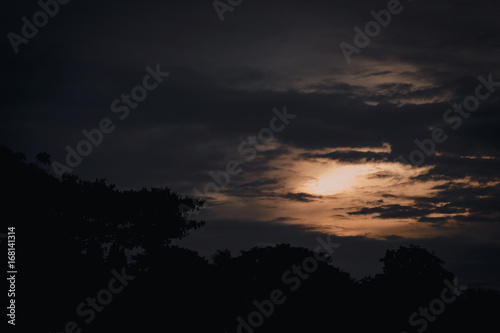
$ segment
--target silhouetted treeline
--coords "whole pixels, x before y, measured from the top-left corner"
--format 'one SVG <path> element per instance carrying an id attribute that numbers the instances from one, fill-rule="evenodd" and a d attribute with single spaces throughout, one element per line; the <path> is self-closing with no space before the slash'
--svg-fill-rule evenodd
<path id="1" fill-rule="evenodd" d="M 59 179 L 51 175 L 50 158 L 47 154 L 39 154 L 35 163 L 28 163 L 23 155 L 0 146 L 1 161 L 3 169 L 0 185 L 5 196 L 2 230 L 13 225 L 18 229 L 19 295 L 18 322 L 46 332 L 80 332 L 231 332 L 466 332 L 496 331 L 499 327 L 496 317 L 500 312 L 500 294 L 491 291 L 451 289 L 444 281 L 452 282 L 455 276 L 443 268 L 443 263 L 435 254 L 417 246 L 388 250 L 382 259 L 383 273 L 356 281 L 346 272 L 334 267 L 334 262 L 323 252 L 324 260 L 312 260 L 319 257 L 313 251 L 284 244 L 252 249 L 233 256 L 228 250 L 220 250 L 208 260 L 194 251 L 170 245 L 172 240 L 188 236 L 189 231 L 203 226 L 203 222 L 187 221 L 180 206 L 196 209 L 203 203 L 193 198 L 180 196 L 167 189 L 145 189 L 138 191 L 119 191 L 103 180 L 83 181 L 69 174 Z M 423 314 L 421 309 L 434 307 L 434 311 Z"/>

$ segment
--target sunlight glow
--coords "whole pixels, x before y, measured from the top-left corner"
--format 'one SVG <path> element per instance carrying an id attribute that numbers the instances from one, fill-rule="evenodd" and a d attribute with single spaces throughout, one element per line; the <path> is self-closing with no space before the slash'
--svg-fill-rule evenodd
<path id="1" fill-rule="evenodd" d="M 363 165 L 350 165 L 348 166 L 341 166 L 334 169 L 321 176 L 316 180 L 308 182 L 303 190 L 304 192 L 319 195 L 330 195 L 339 193 L 352 187 L 356 182 L 356 178 L 359 176 L 365 175 L 370 172 L 371 167 Z"/>

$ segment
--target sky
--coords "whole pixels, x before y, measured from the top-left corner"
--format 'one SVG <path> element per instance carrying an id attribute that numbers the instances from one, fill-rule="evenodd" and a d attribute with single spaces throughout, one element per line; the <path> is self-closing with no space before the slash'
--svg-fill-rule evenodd
<path id="1" fill-rule="evenodd" d="M 32 159 L 38 152 L 47 152 L 59 166 L 85 179 L 105 178 L 121 189 L 167 186 L 181 194 L 201 194 L 209 200 L 196 217 L 207 224 L 179 243 L 208 257 L 215 249 L 230 248 L 235 255 L 241 250 L 284 242 L 314 248 L 318 236 L 331 235 L 340 245 L 335 264 L 358 278 L 381 271 L 380 261 L 386 249 L 416 244 L 435 252 L 457 276 L 471 286 L 480 285 L 500 289 L 500 233 L 500 137 L 497 130 L 500 124 L 500 25 L 500 5 L 495 0 L 379 1 L 259 1 L 106 1 L 75 1 L 51 6 L 36 34 L 23 24 L 44 19 L 37 1 L 6 1 L 2 14 L 3 89 L 0 142 Z M 67 162 L 68 147 L 78 153 L 78 147 L 86 154 L 71 166 Z M 96 133 L 93 144 L 85 147 L 86 133 Z"/>

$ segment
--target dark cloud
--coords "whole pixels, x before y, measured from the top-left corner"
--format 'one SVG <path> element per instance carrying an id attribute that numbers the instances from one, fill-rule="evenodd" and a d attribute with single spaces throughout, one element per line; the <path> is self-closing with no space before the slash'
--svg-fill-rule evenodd
<path id="1" fill-rule="evenodd" d="M 287 194 L 280 196 L 283 198 L 294 201 L 305 202 L 311 202 L 315 200 L 313 199 L 323 198 L 320 196 L 318 196 L 305 193 L 287 193 Z"/>
<path id="2" fill-rule="evenodd" d="M 409 197 L 414 200 L 414 204 L 410 206 L 405 206 L 397 204 L 387 205 L 375 205 L 375 207 L 364 207 L 348 213 L 350 215 L 364 215 L 377 214 L 376 216 L 383 219 L 400 218 L 417 218 L 419 222 L 432 223 L 444 223 L 453 221 L 474 223 L 485 222 L 499 222 L 500 214 L 498 207 L 500 196 L 500 184 L 477 186 L 471 186 L 469 183 L 457 184 L 450 182 L 445 184 L 433 187 L 440 190 L 437 194 L 426 197 Z M 428 216 L 432 214 L 446 214 L 449 216 L 442 216 L 438 217 Z"/>
<path id="3" fill-rule="evenodd" d="M 315 154 L 305 153 L 300 156 L 307 158 L 327 158 L 340 161 L 341 162 L 358 163 L 362 162 L 385 161 L 389 161 L 391 155 L 387 153 L 366 152 L 354 151 L 336 151 L 331 153 L 323 154 Z"/>
<path id="4" fill-rule="evenodd" d="M 383 219 L 394 218 L 413 218 L 432 213 L 432 210 L 428 209 L 423 209 L 418 207 L 410 206 L 404 206 L 397 204 L 392 205 L 386 205 L 378 207 L 370 208 L 363 208 L 358 211 L 347 213 L 350 215 L 358 215 L 379 214 L 378 217 Z"/>

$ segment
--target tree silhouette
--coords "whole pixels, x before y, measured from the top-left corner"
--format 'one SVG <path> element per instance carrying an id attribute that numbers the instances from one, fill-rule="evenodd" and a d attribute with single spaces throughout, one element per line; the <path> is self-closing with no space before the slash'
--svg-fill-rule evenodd
<path id="1" fill-rule="evenodd" d="M 20 311 L 31 314 L 30 320 L 55 332 L 61 332 L 69 321 L 76 321 L 84 332 L 101 332 L 120 331 L 129 332 L 167 330 L 183 332 L 251 332 L 246 328 L 241 328 L 239 319 L 248 320 L 250 314 L 260 310 L 254 304 L 269 301 L 271 291 L 280 290 L 286 299 L 282 304 L 275 304 L 271 315 L 262 315 L 263 321 L 258 327 L 249 327 L 254 332 L 306 332 L 311 331 L 362 332 L 372 331 L 395 332 L 417 332 L 416 327 L 409 327 L 408 318 L 413 313 L 441 295 L 445 279 L 452 281 L 454 276 L 443 267 L 444 262 L 434 253 L 415 245 L 387 251 L 381 260 L 383 273 L 356 281 L 347 273 L 335 267 L 335 257 L 321 261 L 307 274 L 303 263 L 316 255 L 313 251 L 288 244 L 253 248 L 234 256 L 229 250 L 218 250 L 209 261 L 194 251 L 172 246 L 172 240 L 188 236 L 189 232 L 202 226 L 205 222 L 186 219 L 186 212 L 201 207 L 203 201 L 173 193 L 168 188 L 121 191 L 104 180 L 85 181 L 67 173 L 61 180 L 50 174 L 48 154 L 38 154 L 36 163 L 28 163 L 23 155 L 0 145 L 2 172 L 0 183 L 4 198 L 2 230 L 15 224 L 20 240 L 16 258 L 23 264 L 19 282 Z M 486 331 L 497 328 L 496 316 L 500 311 L 500 294 L 490 291 L 469 289 L 446 307 L 446 311 L 427 327 L 426 333 Z M 123 267 L 136 278 L 90 323 L 86 324 L 75 313 L 75 307 L 108 286 L 112 269 L 119 270 Z"/>

